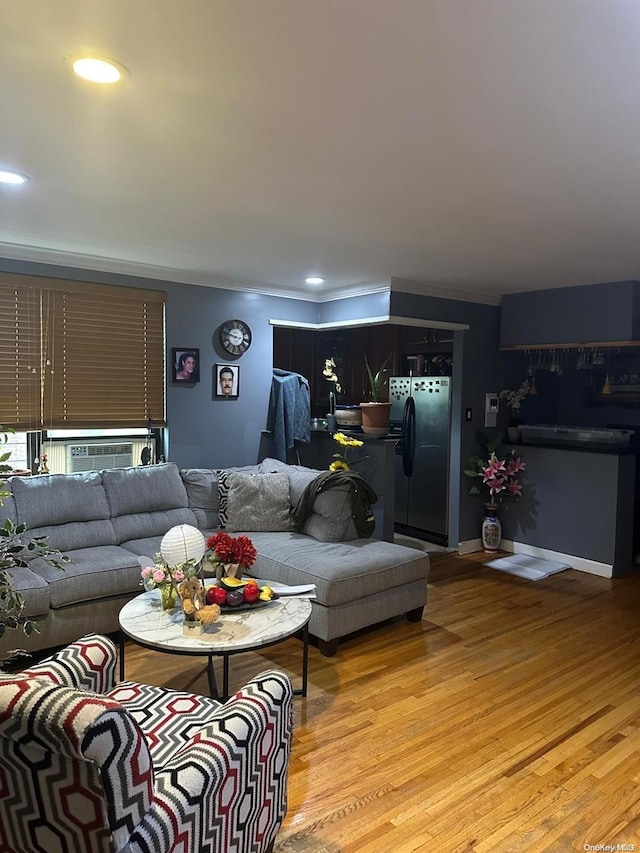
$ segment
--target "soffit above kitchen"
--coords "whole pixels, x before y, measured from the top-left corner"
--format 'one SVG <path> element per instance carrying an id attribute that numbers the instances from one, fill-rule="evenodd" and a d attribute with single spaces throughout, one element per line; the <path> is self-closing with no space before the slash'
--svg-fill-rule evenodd
<path id="1" fill-rule="evenodd" d="M 3 120 L 0 165 L 29 175 L 26 186 L 0 188 L 0 256 L 322 301 L 388 288 L 392 280 L 412 282 L 412 291 L 497 303 L 503 294 L 640 278 L 640 195 L 637 191 L 640 165 L 640 8 L 627 0 L 588 0 L 311 0 L 0 0 L 0 114 Z M 73 76 L 67 58 L 87 50 L 122 62 L 130 74 L 117 86 L 101 88 Z M 311 274 L 325 278 L 321 285 L 304 284 Z"/>

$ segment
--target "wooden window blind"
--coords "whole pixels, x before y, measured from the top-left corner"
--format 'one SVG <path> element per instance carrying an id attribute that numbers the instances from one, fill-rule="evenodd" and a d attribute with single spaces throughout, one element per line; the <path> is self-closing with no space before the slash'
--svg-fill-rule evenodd
<path id="1" fill-rule="evenodd" d="M 155 427 L 165 424 L 165 378 L 164 292 L 16 275 L 0 275 L 0 423 L 17 429 L 142 427 L 150 416 Z"/>

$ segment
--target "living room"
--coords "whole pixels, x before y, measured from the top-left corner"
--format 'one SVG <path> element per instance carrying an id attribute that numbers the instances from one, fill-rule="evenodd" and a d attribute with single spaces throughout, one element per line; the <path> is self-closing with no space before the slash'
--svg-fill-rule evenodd
<path id="1" fill-rule="evenodd" d="M 451 422 L 449 543 L 478 542 L 483 503 L 469 492 L 463 464 L 476 450 L 488 393 L 516 387 L 540 361 L 537 378 L 549 379 L 553 350 L 570 363 L 546 398 L 557 423 L 581 424 L 585 372 L 576 368 L 579 348 L 606 354 L 597 374 L 600 394 L 609 366 L 639 346 L 637 208 L 633 187 L 638 139 L 633 81 L 637 73 L 634 5 L 625 2 L 423 3 L 306 3 L 98 2 L 3 0 L 3 144 L 0 166 L 29 176 L 24 186 L 0 186 L 0 274 L 19 284 L 21 275 L 165 293 L 165 458 L 185 469 L 255 464 L 267 418 L 274 360 L 274 329 L 295 327 L 316 330 L 405 326 L 452 331 L 454 401 Z M 563 850 L 575 845 L 637 841 L 633 735 L 638 709 L 632 696 L 635 582 L 569 571 L 543 585 L 495 579 L 478 556 L 433 558 L 432 608 L 419 626 L 391 625 L 352 639 L 331 663 L 312 650 L 310 699 L 297 705 L 299 756 L 294 755 L 291 820 L 306 831 L 290 849 L 314 851 L 312 834 L 320 832 L 327 850 L 428 849 Z M 513 803 L 532 823 L 519 841 L 507 791 L 518 769 L 492 781 L 490 798 L 475 788 L 473 811 L 458 834 L 445 803 L 460 815 L 468 804 L 440 788 L 437 828 L 428 836 L 434 803 L 420 816 L 431 769 L 430 749 L 411 744 L 422 718 L 412 703 L 448 713 L 448 698 L 466 693 L 478 704 L 474 714 L 457 719 L 461 730 L 474 729 L 471 750 L 437 766 L 438 779 L 472 765 L 480 780 L 485 728 L 516 757 L 553 739 L 553 761 L 533 763 L 523 798 Z M 358 762 L 347 763 L 341 790 L 331 789 L 331 770 L 362 741 L 373 756 L 382 735 L 358 705 L 360 697 L 379 712 L 395 709 L 386 731 L 411 719 L 399 760 L 421 765 L 409 780 L 358 784 Z M 574 684 L 546 698 L 562 708 L 555 723 L 550 709 L 519 743 L 508 721 L 512 680 L 529 657 L 537 662 L 516 701 L 520 723 L 528 691 L 566 675 L 562 650 L 582 668 Z M 128 67 L 121 86 L 97 89 L 69 71 L 71 56 L 91 49 Z M 628 398 L 619 406 L 600 399 L 589 409 L 590 425 L 640 428 L 637 403 Z M 232 357 L 220 342 L 220 328 L 233 317 L 250 327 L 251 347 Z M 199 351 L 199 382 L 172 381 L 172 350 Z M 601 644 L 608 620 L 616 624 L 592 678 L 616 687 L 587 687 L 589 662 L 579 643 Z M 323 784 L 308 797 L 314 747 L 332 737 L 337 752 L 323 748 Z M 545 848 L 537 835 L 558 799 L 550 777 L 561 779 L 561 816 Z M 239 367 L 239 393 L 226 397 L 216 392 L 219 365 Z M 293 639 L 269 659 L 295 671 L 297 650 Z M 586 718 L 603 710 L 607 692 L 620 728 Z M 548 635 L 544 611 L 576 630 Z M 624 832 L 596 815 L 630 813 Z M 499 838 L 486 827 L 498 803 L 497 822 L 513 830 Z M 430 746 L 441 753 L 457 737 L 454 726 Z M 142 682 L 154 667 L 142 654 L 133 668 Z M 502 637 L 501 651 L 474 668 L 482 649 L 490 649 Z M 580 776 L 579 764 L 597 754 L 603 763 Z M 437 668 L 404 667 L 408 659 L 437 661 Z M 406 690 L 417 678 L 432 679 L 422 694 Z M 584 746 L 573 727 L 584 723 L 591 738 Z M 493 692 L 475 695 L 471 689 L 494 679 Z M 157 673 L 177 684 L 177 666 Z M 604 791 L 599 805 L 585 782 Z M 615 375 L 634 375 L 635 369 L 620 364 Z M 619 739 L 629 752 L 621 757 L 612 743 Z M 614 790 L 625 806 L 610 810 Z M 608 556 L 591 561 L 614 566 Z"/>

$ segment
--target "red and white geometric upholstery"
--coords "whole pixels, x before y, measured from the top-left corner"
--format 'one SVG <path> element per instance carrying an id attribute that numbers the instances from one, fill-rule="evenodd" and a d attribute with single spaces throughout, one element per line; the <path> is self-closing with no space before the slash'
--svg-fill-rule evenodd
<path id="1" fill-rule="evenodd" d="M 92 634 L 57 653 L 53 657 L 14 675 L 0 675 L 0 849 L 1 853 L 125 851 L 129 853 L 268 853 L 286 812 L 287 777 L 292 731 L 292 688 L 288 676 L 276 671 L 263 672 L 224 704 L 202 696 L 128 682 L 114 684 L 116 651 L 109 639 Z"/>

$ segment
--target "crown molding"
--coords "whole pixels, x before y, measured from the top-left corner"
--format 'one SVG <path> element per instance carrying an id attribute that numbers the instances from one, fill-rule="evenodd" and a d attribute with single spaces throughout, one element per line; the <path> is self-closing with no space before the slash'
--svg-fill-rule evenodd
<path id="1" fill-rule="evenodd" d="M 417 281 L 391 277 L 391 293 L 404 293 L 423 296 L 431 296 L 437 298 L 500 306 L 501 296 L 494 294 L 468 291 Z"/>
<path id="2" fill-rule="evenodd" d="M 320 323 L 304 322 L 270 318 L 269 323 L 274 326 L 321 331 L 342 328 L 370 326 L 385 324 L 453 330 L 466 330 L 470 328 L 469 324 L 464 324 L 390 315 L 377 316 Z"/>
<path id="3" fill-rule="evenodd" d="M 85 270 L 153 280 L 159 282 L 165 281 L 174 283 L 236 291 L 320 303 L 389 291 L 389 283 L 365 282 L 347 286 L 328 293 L 311 292 L 302 289 L 294 291 L 276 287 L 271 284 L 231 279 L 200 271 L 184 270 L 168 267 L 110 258 L 102 256 L 15 244 L 0 241 L 0 258 L 13 261 L 62 267 L 79 271 Z"/>

